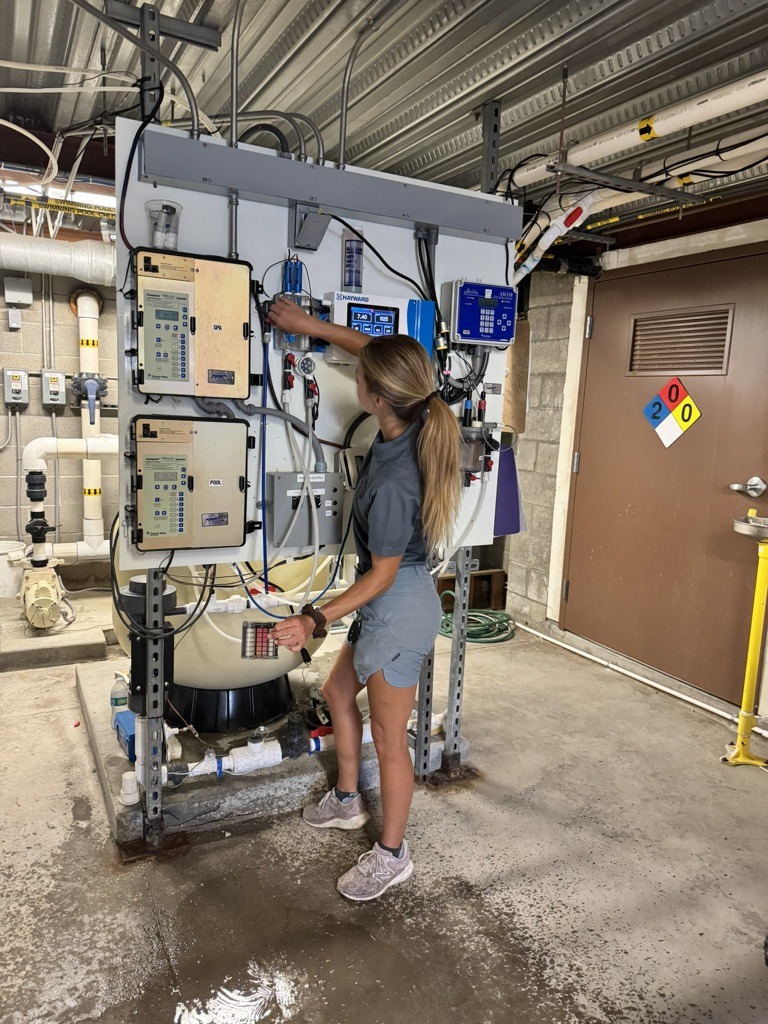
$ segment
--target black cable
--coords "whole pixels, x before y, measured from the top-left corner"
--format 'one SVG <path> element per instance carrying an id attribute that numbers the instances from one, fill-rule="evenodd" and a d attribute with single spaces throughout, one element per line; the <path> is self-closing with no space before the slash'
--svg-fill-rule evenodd
<path id="1" fill-rule="evenodd" d="M 124 219 L 125 205 L 131 169 L 137 148 L 141 137 L 151 121 L 153 120 L 163 101 L 164 93 L 162 82 L 158 81 L 158 98 L 152 109 L 143 119 L 134 136 L 129 153 L 122 185 L 118 213 L 118 226 L 121 238 L 129 253 L 133 248 L 130 243 L 125 232 Z"/>
<path id="2" fill-rule="evenodd" d="M 110 560 L 110 586 L 114 606 L 122 623 L 128 631 L 146 639 L 160 639 L 177 636 L 185 632 L 199 621 L 211 600 L 212 589 L 203 605 L 205 589 L 201 589 L 200 597 L 193 611 L 181 626 L 169 630 L 161 629 L 157 630 L 149 629 L 142 623 L 136 622 L 125 606 L 117 578 L 115 557 L 117 548 L 119 515 L 116 514 L 111 525 L 109 550 Z M 205 566 L 206 571 L 204 587 L 212 587 L 215 580 L 216 566 Z"/>
<path id="3" fill-rule="evenodd" d="M 352 438 L 358 427 L 371 415 L 363 411 L 357 415 L 347 428 L 342 443 L 343 448 L 349 448 L 352 443 Z"/>
<path id="4" fill-rule="evenodd" d="M 356 229 L 344 219 L 334 214 L 330 214 L 330 218 L 340 223 L 358 237 L 376 256 L 384 266 L 388 270 L 396 276 L 408 282 L 424 300 L 428 300 L 428 296 L 420 285 L 411 277 L 398 271 L 388 263 L 376 247 Z"/>

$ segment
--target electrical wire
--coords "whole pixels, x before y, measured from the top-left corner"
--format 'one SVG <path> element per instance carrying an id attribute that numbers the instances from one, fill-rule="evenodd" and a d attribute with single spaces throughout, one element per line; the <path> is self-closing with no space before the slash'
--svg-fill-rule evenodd
<path id="1" fill-rule="evenodd" d="M 117 221 L 119 230 L 123 243 L 130 252 L 133 248 L 126 235 L 124 220 L 126 199 L 131 170 L 140 139 L 149 124 L 156 116 L 164 97 L 164 90 L 162 82 L 158 82 L 158 97 L 152 109 L 142 120 L 140 125 L 135 134 L 131 144 L 121 188 L 120 200 L 118 206 Z"/>
<path id="2" fill-rule="evenodd" d="M 15 70 L 25 70 L 46 73 L 79 74 L 112 79 L 135 82 L 137 77 L 128 71 L 122 72 L 112 72 L 95 68 L 74 68 L 66 66 L 46 65 L 18 62 L 0 58 L 0 67 L 5 67 Z"/>
<path id="3" fill-rule="evenodd" d="M 45 153 L 49 160 L 49 164 L 42 178 L 37 184 L 41 187 L 47 184 L 55 179 L 58 173 L 58 163 L 56 158 L 52 151 L 41 141 L 33 134 L 15 123 L 2 118 L 0 118 L 0 125 L 10 128 L 22 134 L 31 140 Z"/>
<path id="4" fill-rule="evenodd" d="M 409 283 L 420 297 L 425 300 L 429 298 L 423 288 L 412 278 L 395 269 L 383 256 L 375 246 L 360 232 L 356 229 L 347 221 L 335 214 L 330 214 L 331 219 L 337 221 L 354 234 L 369 248 L 385 267 L 388 270 L 393 274 Z"/>
<path id="5" fill-rule="evenodd" d="M 466 640 L 473 643 L 492 644 L 504 642 L 514 638 L 515 634 L 514 622 L 506 612 L 487 609 L 469 609 L 467 613 L 466 634 Z M 439 634 L 445 637 L 452 637 L 454 613 L 442 610 Z M 441 602 L 447 596 L 453 597 L 455 606 L 456 596 L 454 591 L 447 590 L 440 595 Z"/>

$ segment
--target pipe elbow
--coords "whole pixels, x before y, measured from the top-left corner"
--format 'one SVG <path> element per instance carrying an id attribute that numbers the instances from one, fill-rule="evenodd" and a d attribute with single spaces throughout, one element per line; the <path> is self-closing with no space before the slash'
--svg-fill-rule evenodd
<path id="1" fill-rule="evenodd" d="M 26 473 L 31 471 L 46 472 L 48 459 L 56 453 L 57 439 L 52 437 L 41 437 L 34 439 L 25 446 L 22 456 L 22 470 Z"/>

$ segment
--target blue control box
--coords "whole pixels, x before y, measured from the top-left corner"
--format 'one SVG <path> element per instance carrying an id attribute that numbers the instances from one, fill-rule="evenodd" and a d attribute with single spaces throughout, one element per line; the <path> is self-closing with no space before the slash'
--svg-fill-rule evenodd
<path id="1" fill-rule="evenodd" d="M 447 285 L 450 290 L 450 303 L 452 328 L 451 337 L 455 344 L 488 345 L 505 348 L 514 342 L 516 321 L 517 293 L 513 287 L 505 285 L 495 285 L 458 279 Z"/>
<path id="2" fill-rule="evenodd" d="M 115 716 L 114 727 L 116 732 L 117 740 L 129 761 L 134 762 L 136 758 L 135 751 L 135 721 L 136 717 L 135 713 L 129 710 L 119 711 Z"/>

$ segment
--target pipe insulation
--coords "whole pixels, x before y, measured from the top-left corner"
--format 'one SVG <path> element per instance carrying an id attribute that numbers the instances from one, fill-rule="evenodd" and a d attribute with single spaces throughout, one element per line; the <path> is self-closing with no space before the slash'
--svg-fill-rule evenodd
<path id="1" fill-rule="evenodd" d="M 650 113 L 638 121 L 628 123 L 568 148 L 568 160 L 570 164 L 585 165 L 606 160 L 655 139 L 681 132 L 705 122 L 737 112 L 768 99 L 768 73 L 762 71 L 701 96 L 693 97 L 656 113 Z M 547 157 L 522 166 L 514 175 L 514 184 L 518 187 L 526 187 L 552 177 L 547 168 L 553 157 Z"/>
<path id="2" fill-rule="evenodd" d="M 0 271 L 16 271 L 31 274 L 48 274 L 73 277 L 81 281 L 96 285 L 115 286 L 115 250 L 113 245 L 94 241 L 73 242 L 9 234 L 5 234 L 0 239 Z"/>

